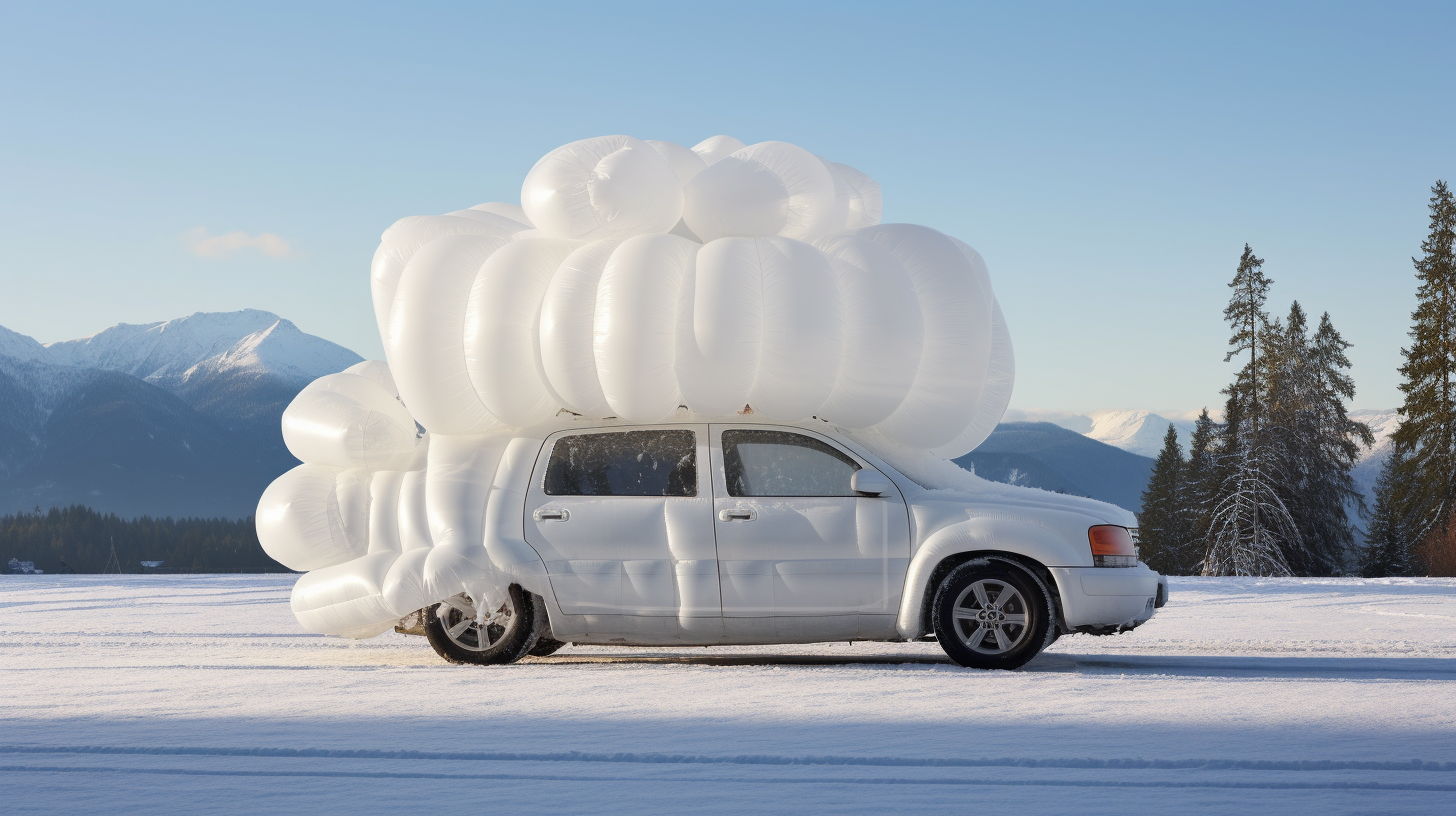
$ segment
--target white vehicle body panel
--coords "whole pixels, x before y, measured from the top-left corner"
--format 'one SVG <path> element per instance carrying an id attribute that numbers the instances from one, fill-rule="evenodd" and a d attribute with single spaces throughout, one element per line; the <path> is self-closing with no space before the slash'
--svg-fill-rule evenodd
<path id="1" fill-rule="evenodd" d="M 1100 502 L 979 481 L 975 493 L 925 489 L 852 437 L 822 422 L 758 424 L 749 417 L 740 422 L 692 421 L 641 426 L 610 420 L 556 420 L 514 439 L 494 484 L 486 520 L 487 547 L 499 565 L 509 559 L 513 578 L 545 599 L 554 637 L 571 642 L 655 645 L 692 645 L 809 642 L 844 639 L 913 639 L 928 634 L 926 612 L 937 571 L 946 560 L 984 554 L 1023 565 L 1055 594 L 1063 631 L 1118 631 L 1151 618 L 1162 578 L 1148 568 L 1094 568 L 1086 528 L 1096 524 L 1134 525 L 1131 514 Z M 547 495 L 543 482 L 554 444 L 566 436 L 604 432 L 673 429 L 695 432 L 696 495 L 650 496 Z M 730 496 L 726 482 L 722 433 L 734 429 L 772 429 L 807 436 L 839 449 L 861 467 L 880 471 L 896 489 L 882 496 Z"/>
<path id="2" fill-rule="evenodd" d="M 709 637 L 716 643 L 721 633 L 717 563 L 713 537 L 711 491 L 705 466 L 697 468 L 697 496 L 624 496 L 546 495 L 543 479 L 553 445 L 563 437 L 602 432 L 601 427 L 553 433 L 540 448 L 527 493 L 524 520 L 527 541 L 540 555 L 549 576 L 549 591 L 532 590 L 552 598 L 561 614 L 551 616 L 556 637 L 605 637 L 608 641 L 642 638 L 654 643 Z M 698 462 L 708 462 L 706 425 L 631 426 L 630 430 L 685 429 L 696 432 Z"/>
<path id="3" fill-rule="evenodd" d="M 893 621 L 909 560 L 910 544 L 907 508 L 898 490 L 882 496 L 798 496 L 788 497 L 730 496 L 724 474 L 722 437 L 725 430 L 763 428 L 749 424 L 711 426 L 713 461 L 712 472 L 717 551 L 725 628 L 729 636 L 771 641 L 802 638 L 809 632 L 824 630 L 829 638 L 883 638 L 893 636 Z M 797 432 L 834 446 L 832 438 L 795 428 Z M 860 467 L 874 468 L 865 458 L 854 456 Z"/>

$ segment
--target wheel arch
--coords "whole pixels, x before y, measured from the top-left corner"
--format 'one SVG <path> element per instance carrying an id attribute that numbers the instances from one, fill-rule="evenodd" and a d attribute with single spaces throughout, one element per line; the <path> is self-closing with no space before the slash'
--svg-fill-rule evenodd
<path id="1" fill-rule="evenodd" d="M 936 588 L 951 571 L 965 563 L 980 558 L 1006 562 L 1028 573 L 1041 587 L 1053 604 L 1056 617 L 1053 626 L 1062 627 L 1062 614 L 1060 589 L 1048 567 L 1077 562 L 1078 558 L 1066 542 L 1050 530 L 1026 523 L 999 519 L 973 519 L 948 526 L 935 532 L 917 549 L 907 572 L 906 585 L 897 620 L 897 633 L 908 639 L 915 639 L 933 631 L 930 608 Z"/>

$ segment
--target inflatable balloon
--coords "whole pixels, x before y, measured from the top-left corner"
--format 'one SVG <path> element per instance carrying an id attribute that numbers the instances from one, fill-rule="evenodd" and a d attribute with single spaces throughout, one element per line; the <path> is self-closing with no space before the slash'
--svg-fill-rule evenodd
<path id="1" fill-rule="evenodd" d="M 313 382 L 287 407 L 282 422 L 285 444 L 304 464 L 276 479 L 258 503 L 257 533 L 268 554 L 291 569 L 310 571 L 294 587 L 292 609 L 309 631 L 361 637 L 377 634 L 411 612 L 461 592 L 494 609 L 509 583 L 531 584 L 542 558 L 520 540 L 523 488 L 535 464 L 541 429 L 563 414 L 649 424 L 679 417 L 793 422 L 817 417 L 849 432 L 952 459 L 983 442 L 1006 410 L 1014 381 L 1014 350 L 985 262 L 972 247 L 926 226 L 882 223 L 881 187 L 865 173 L 784 142 L 746 143 L 718 135 L 692 146 L 608 135 L 574 142 L 547 153 L 524 177 L 520 204 L 489 202 L 441 215 L 405 217 L 385 230 L 369 270 L 374 310 L 387 361 L 370 361 Z"/>
<path id="2" fill-rule="evenodd" d="M 683 188 L 677 172 L 660 151 L 646 143 L 628 136 L 607 136 L 580 141 L 561 147 L 541 159 L 529 172 L 522 187 L 522 206 L 533 224 L 547 234 L 570 239 L 587 240 L 666 232 L 674 227 L 682 214 Z"/>

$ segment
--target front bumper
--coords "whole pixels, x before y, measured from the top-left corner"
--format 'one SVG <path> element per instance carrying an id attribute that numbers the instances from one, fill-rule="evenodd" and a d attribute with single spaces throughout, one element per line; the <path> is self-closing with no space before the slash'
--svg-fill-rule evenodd
<path id="1" fill-rule="evenodd" d="M 1053 567 L 1049 569 L 1056 584 L 1061 603 L 1063 631 L 1108 634 L 1130 630 L 1151 618 L 1159 605 L 1167 599 L 1166 579 L 1140 562 L 1137 567 L 1122 568 L 1074 567 Z"/>

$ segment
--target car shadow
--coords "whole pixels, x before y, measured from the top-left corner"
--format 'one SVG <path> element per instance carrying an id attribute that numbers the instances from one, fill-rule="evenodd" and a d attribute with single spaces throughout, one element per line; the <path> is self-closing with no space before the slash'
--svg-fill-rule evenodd
<path id="1" fill-rule="evenodd" d="M 546 657 L 529 657 L 520 661 L 519 665 L 544 664 L 553 665 L 624 664 L 653 664 L 732 667 L 891 665 L 955 665 L 948 657 L 932 655 L 780 655 L 756 654 L 718 655 L 610 654 L 606 655 L 582 654 L 558 654 Z"/>
<path id="2" fill-rule="evenodd" d="M 1456 658 L 1400 657 L 1116 655 L 1080 655 L 1051 653 L 1039 655 L 1019 671 L 1036 673 L 1127 674 L 1198 677 L 1291 679 L 1456 680 Z M 689 655 L 646 652 L 641 654 L 565 654 L 526 658 L 517 666 L 548 665 L 560 666 L 609 664 L 726 667 L 939 666 L 957 668 L 953 662 L 943 655 L 880 654 L 876 655 L 775 655 L 771 654 Z"/>
<path id="3" fill-rule="evenodd" d="M 1307 655 L 1287 656 L 1101 655 L 1053 654 L 1040 655 L 1024 667 L 1022 671 L 1094 674 L 1137 674 L 1196 677 L 1294 679 L 1419 680 L 1456 680 L 1456 658 L 1361 656 L 1328 657 Z"/>

